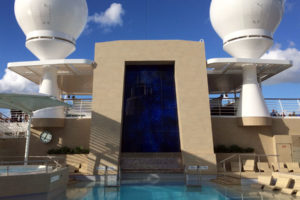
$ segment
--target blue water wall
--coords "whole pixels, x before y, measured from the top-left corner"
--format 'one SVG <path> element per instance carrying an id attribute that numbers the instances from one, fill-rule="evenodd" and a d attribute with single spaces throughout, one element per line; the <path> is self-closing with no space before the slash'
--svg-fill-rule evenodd
<path id="1" fill-rule="evenodd" d="M 180 144 L 178 122 L 175 85 L 174 74 L 174 66 L 172 65 L 151 66 L 147 65 L 136 66 L 130 65 L 132 66 L 126 66 L 124 90 L 123 109 L 122 149 L 122 152 L 180 152 Z"/>

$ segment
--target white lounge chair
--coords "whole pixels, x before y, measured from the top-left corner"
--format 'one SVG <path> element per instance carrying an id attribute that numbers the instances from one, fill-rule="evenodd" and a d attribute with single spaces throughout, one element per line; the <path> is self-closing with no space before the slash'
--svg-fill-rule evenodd
<path id="1" fill-rule="evenodd" d="M 286 164 L 287 168 L 289 171 L 289 172 L 300 173 L 299 163 L 297 162 L 287 162 Z"/>
<path id="2" fill-rule="evenodd" d="M 300 191 L 300 181 L 299 179 L 295 179 L 295 182 L 293 188 L 284 188 L 280 191 L 286 194 L 297 194 L 295 195 L 300 196 L 300 192 L 297 191 Z"/>
<path id="3" fill-rule="evenodd" d="M 262 189 L 265 187 L 263 186 L 270 185 L 271 185 L 272 180 L 272 176 L 258 176 L 258 180 L 257 183 L 253 184 L 251 184 L 252 189 L 253 188 Z"/>
<path id="4" fill-rule="evenodd" d="M 289 188 L 289 186 L 291 182 L 292 179 L 290 178 L 282 177 L 278 177 L 276 181 L 276 184 L 274 185 L 265 185 L 264 190 L 280 190 L 284 188 Z"/>
<path id="5" fill-rule="evenodd" d="M 279 162 L 279 166 L 278 163 L 272 163 L 272 167 L 275 173 L 276 172 L 280 172 L 287 173 L 290 171 L 286 168 L 285 167 L 285 166 L 283 162 Z"/>
<path id="6" fill-rule="evenodd" d="M 268 162 L 258 162 L 257 165 L 257 169 L 258 167 L 259 171 L 264 172 L 272 172 L 272 170 L 269 166 Z"/>
<path id="7" fill-rule="evenodd" d="M 251 159 L 252 160 L 249 159 L 244 161 L 243 162 L 243 168 L 245 172 L 251 172 L 249 171 L 254 172 L 255 170 L 255 161 Z"/>

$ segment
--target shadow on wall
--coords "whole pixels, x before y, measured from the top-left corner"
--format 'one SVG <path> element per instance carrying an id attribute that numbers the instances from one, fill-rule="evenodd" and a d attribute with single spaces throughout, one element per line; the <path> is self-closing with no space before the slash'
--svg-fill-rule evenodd
<path id="1" fill-rule="evenodd" d="M 273 135 L 288 135 L 290 134 L 290 130 L 294 130 L 292 129 L 298 130 L 295 132 L 299 132 L 300 128 L 300 119 L 286 118 L 273 118 L 272 121 L 272 131 Z"/>
<path id="2" fill-rule="evenodd" d="M 31 129 L 31 133 L 29 155 L 32 156 L 46 156 L 49 149 L 58 148 L 63 146 L 67 146 L 72 148 L 79 147 L 85 148 L 89 148 L 90 127 L 90 123 L 91 119 L 65 119 L 65 127 L 61 128 L 57 128 Z M 0 156 L 19 156 L 24 157 L 25 142 L 25 138 L 20 138 L 18 139 L 10 139 L 0 140 Z M 51 143 L 47 144 L 42 143 L 40 139 L 40 134 L 44 129 L 52 133 L 53 137 Z"/>
<path id="3" fill-rule="evenodd" d="M 93 112 L 92 115 L 91 133 L 90 138 L 90 144 L 89 167 L 89 172 L 93 174 L 100 174 L 104 166 L 111 167 L 117 170 L 120 162 L 121 139 L 122 129 L 121 123 L 95 112 Z M 210 172 L 215 172 L 216 168 L 215 163 L 211 163 L 209 157 L 207 159 L 196 156 L 187 152 L 182 152 L 184 163 L 187 163 L 189 165 L 197 165 L 208 166 Z M 207 156 L 212 156 L 209 154 Z"/>
<path id="4" fill-rule="evenodd" d="M 120 150 L 121 146 L 121 123 L 95 112 L 92 112 L 92 118 L 90 138 L 90 144 L 89 149 L 90 147 L 89 162 L 89 172 L 93 174 L 99 174 L 99 170 L 103 169 L 100 167 L 107 166 L 118 170 Z"/>
<path id="5" fill-rule="evenodd" d="M 272 127 L 242 127 L 237 124 L 236 118 L 212 117 L 212 125 L 214 144 L 215 146 L 220 145 L 230 146 L 231 145 L 237 145 L 244 148 L 250 147 L 255 149 L 255 153 L 260 154 L 274 154 L 275 150 L 273 144 L 273 134 Z M 284 124 L 280 124 L 285 129 L 289 129 Z"/>

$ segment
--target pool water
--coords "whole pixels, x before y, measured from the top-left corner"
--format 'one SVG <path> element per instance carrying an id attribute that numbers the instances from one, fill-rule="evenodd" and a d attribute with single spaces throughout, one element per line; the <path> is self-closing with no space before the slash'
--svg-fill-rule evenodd
<path id="1" fill-rule="evenodd" d="M 266 200 L 271 199 L 295 199 L 290 195 L 285 195 L 276 193 L 259 191 L 255 191 L 249 190 L 249 187 L 241 188 L 222 188 L 212 185 L 207 185 L 200 187 L 187 187 L 184 185 L 123 185 L 119 188 L 108 187 L 104 187 L 99 185 L 95 185 L 91 187 L 81 187 L 69 188 L 67 192 L 67 199 L 70 200 L 139 200 L 241 200 L 241 199 L 245 200 L 262 199 Z"/>
<path id="2" fill-rule="evenodd" d="M 209 186 L 199 187 L 187 187 L 180 185 L 124 185 L 119 188 L 117 188 L 96 186 L 91 188 L 84 194 L 80 197 L 70 198 L 67 200 L 96 200 L 100 199 L 107 200 L 196 200 L 194 199 L 205 200 L 212 199 L 219 200 L 223 200 L 228 199 L 214 188 Z"/>
<path id="3" fill-rule="evenodd" d="M 42 165 L 38 165 L 34 166 L 29 165 L 27 166 L 21 165 L 19 166 L 10 166 L 8 167 L 8 171 L 6 166 L 1 166 L 0 169 L 0 175 L 7 175 L 7 171 L 9 174 L 17 174 L 28 173 L 32 173 L 37 172 L 35 173 L 41 172 L 45 172 L 46 170 L 46 166 Z M 50 170 L 50 167 L 47 169 Z"/>

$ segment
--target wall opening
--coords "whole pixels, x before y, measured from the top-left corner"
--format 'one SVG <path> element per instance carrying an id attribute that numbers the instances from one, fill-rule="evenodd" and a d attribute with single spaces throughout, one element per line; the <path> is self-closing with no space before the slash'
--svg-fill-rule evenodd
<path id="1" fill-rule="evenodd" d="M 174 64 L 169 64 L 167 65 L 126 65 L 125 72 L 124 94 L 123 101 L 123 113 L 122 146 L 122 152 L 141 152 L 145 153 L 164 152 L 180 152 L 180 144 L 177 109 L 176 95 L 174 73 Z"/>

